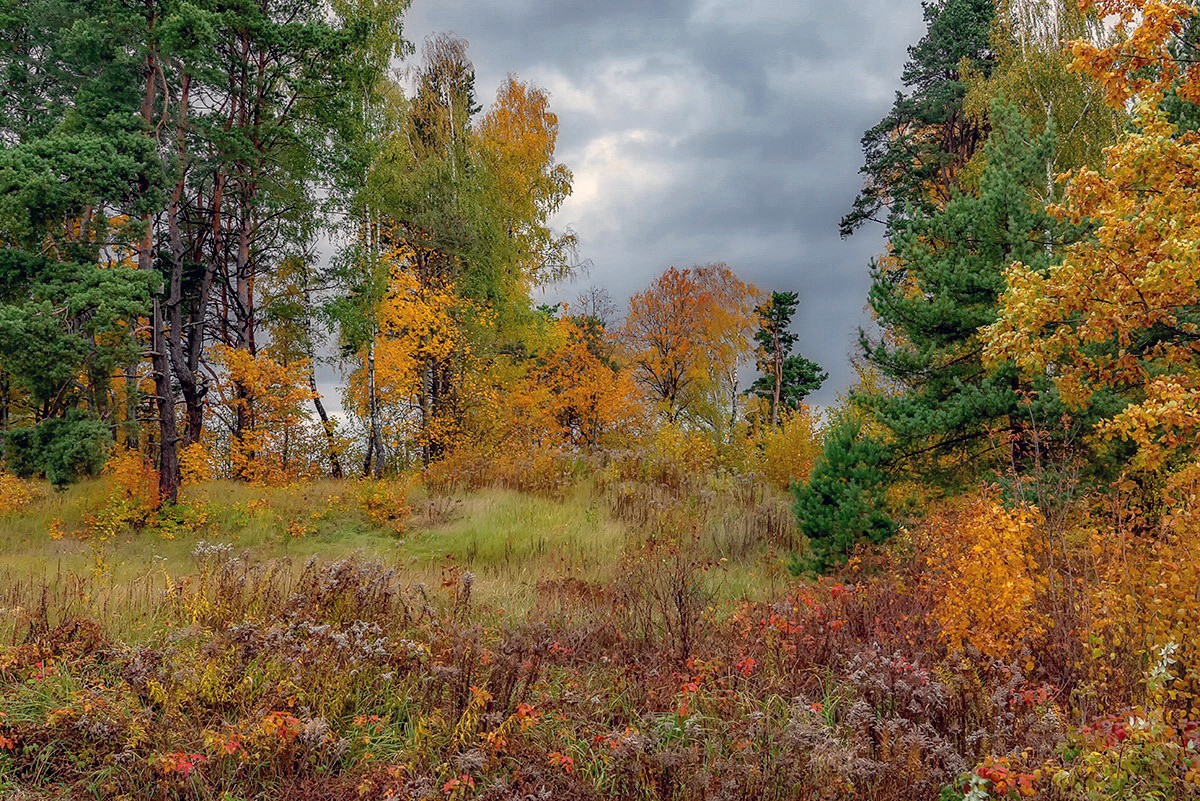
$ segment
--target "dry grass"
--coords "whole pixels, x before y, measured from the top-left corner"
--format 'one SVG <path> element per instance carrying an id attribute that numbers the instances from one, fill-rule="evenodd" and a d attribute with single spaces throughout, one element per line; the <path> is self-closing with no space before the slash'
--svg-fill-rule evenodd
<path id="1" fill-rule="evenodd" d="M 0 522 L 0 798 L 71 798 L 240 800 L 655 799 L 962 799 L 974 782 L 973 799 L 1042 798 L 1188 797 L 1197 787 L 1198 728 L 1146 705 L 1136 728 L 1126 711 L 1149 697 L 1085 698 L 1091 686 L 1063 672 L 1059 640 L 1031 637 L 1010 660 L 951 650 L 937 620 L 938 589 L 928 569 L 932 537 L 913 537 L 886 553 L 853 562 L 839 582 L 795 580 L 783 567 L 797 535 L 782 514 L 787 500 L 738 478 L 648 483 L 612 475 L 547 497 L 484 488 L 453 499 L 341 481 L 265 490 L 221 482 L 188 490 L 189 517 L 164 518 L 98 542 L 86 534 L 87 518 L 107 494 L 98 483 L 46 495 Z M 48 537 L 55 519 L 72 536 Z"/>

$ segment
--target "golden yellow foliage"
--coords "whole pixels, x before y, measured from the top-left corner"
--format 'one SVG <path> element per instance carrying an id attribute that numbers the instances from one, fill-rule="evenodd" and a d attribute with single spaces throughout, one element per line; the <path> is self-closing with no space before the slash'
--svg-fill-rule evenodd
<path id="1" fill-rule="evenodd" d="M 213 455 L 209 446 L 203 442 L 193 442 L 180 450 L 179 455 L 181 478 L 181 484 L 185 486 L 199 484 L 213 480 L 217 475 Z"/>
<path id="2" fill-rule="evenodd" d="M 574 235 L 555 236 L 546 222 L 571 192 L 572 172 L 564 165 L 556 163 L 554 155 L 558 132 L 558 118 L 549 108 L 549 96 L 544 90 L 510 75 L 501 86 L 495 102 L 478 127 L 476 140 L 480 150 L 495 174 L 510 234 L 517 246 L 520 274 L 526 285 L 565 276 L 574 265 L 569 262 L 570 251 L 574 246 Z"/>
<path id="3" fill-rule="evenodd" d="M 704 474 L 710 470 L 716 462 L 717 450 L 712 438 L 701 432 L 674 424 L 667 423 L 660 426 L 655 430 L 649 444 L 652 466 L 663 472 L 676 472 L 683 476 L 694 476 Z"/>
<path id="4" fill-rule="evenodd" d="M 1169 652 L 1173 661 L 1168 667 L 1173 677 L 1166 702 L 1168 709 L 1200 711 L 1200 598 L 1200 542 L 1195 533 L 1200 525 L 1200 504 L 1195 503 L 1198 486 L 1193 475 L 1186 488 L 1176 481 L 1173 490 L 1188 501 L 1163 520 L 1158 536 L 1149 537 L 1110 527 L 1095 526 L 1087 542 L 1096 577 L 1088 588 L 1089 624 L 1084 634 L 1089 650 L 1087 663 L 1098 679 L 1121 690 L 1144 682 L 1147 669 Z"/>
<path id="5" fill-rule="evenodd" d="M 377 524 L 398 533 L 404 532 L 412 515 L 412 509 L 408 501 L 407 487 L 403 482 L 378 480 L 364 480 L 358 484 L 358 498 L 368 519 Z"/>
<path id="6" fill-rule="evenodd" d="M 426 485 L 441 488 L 493 484 L 542 492 L 558 490 L 570 476 L 573 460 L 598 448 L 626 448 L 644 428 L 647 414 L 630 374 L 600 355 L 609 349 L 602 332 L 587 332 L 569 318 L 549 322 L 525 345 L 535 352 L 513 358 L 505 355 L 477 365 L 465 378 L 462 393 L 463 422 L 447 458 L 426 470 Z"/>
<path id="7" fill-rule="evenodd" d="M 216 390 L 219 405 L 229 417 L 230 428 L 235 432 L 228 447 L 232 476 L 254 483 L 281 484 L 320 473 L 319 461 L 324 448 L 316 443 L 320 436 L 308 416 L 306 407 L 313 395 L 307 381 L 309 365 L 277 361 L 268 351 L 252 354 L 245 350 L 216 345 L 211 352 L 212 361 L 223 371 Z M 243 423 L 239 431 L 234 421 Z"/>
<path id="8" fill-rule="evenodd" d="M 1194 102 L 1200 101 L 1200 64 L 1172 49 L 1198 9 L 1186 0 L 1079 0 L 1080 10 L 1110 18 L 1115 27 L 1113 41 L 1098 43 L 1086 39 L 1072 43 L 1075 68 L 1097 80 L 1113 105 L 1120 107 L 1132 99 L 1156 100 L 1173 89 L 1184 99 Z"/>
<path id="9" fill-rule="evenodd" d="M 968 645 L 989 657 L 1006 658 L 1047 630 L 1048 621 L 1036 606 L 1046 583 L 1035 561 L 1036 540 L 1043 520 L 1037 509 L 1030 507 L 1008 510 L 986 495 L 976 493 L 934 513 L 928 524 L 928 590 L 935 601 L 934 614 L 949 647 L 960 649 Z"/>
<path id="10" fill-rule="evenodd" d="M 1180 450 L 1190 454 L 1200 432 L 1200 370 L 1194 345 L 1200 330 L 1192 312 L 1200 301 L 1200 234 L 1200 138 L 1194 133 L 1178 134 L 1159 109 L 1142 107 L 1135 130 L 1107 151 L 1103 173 L 1082 169 L 1071 179 L 1064 204 L 1053 211 L 1072 222 L 1098 222 L 1095 234 L 1069 247 L 1061 264 L 1041 275 L 1019 264 L 1010 268 L 999 321 L 988 330 L 990 360 L 1011 359 L 1029 373 L 1051 373 L 1065 402 L 1078 407 L 1087 404 L 1098 390 L 1109 389 L 1128 394 L 1133 402 L 1098 429 L 1108 437 L 1129 439 L 1139 446 L 1134 466 L 1149 471 L 1160 471 Z"/>
<path id="11" fill-rule="evenodd" d="M 487 314 L 459 297 L 449 279 L 429 280 L 418 272 L 418 254 L 409 244 L 398 244 L 385 254 L 388 273 L 387 292 L 376 313 L 374 340 L 363 344 L 357 355 L 358 364 L 349 377 L 346 389 L 346 403 L 361 419 L 371 419 L 371 361 L 373 357 L 375 401 L 380 415 L 382 435 L 392 452 L 401 452 L 407 447 L 453 442 L 457 435 L 457 420 L 444 409 L 432 406 L 433 381 L 455 386 L 441 386 L 441 394 L 446 397 L 462 390 L 460 372 L 472 358 L 466 331 L 468 324 L 487 324 Z"/>
<path id="12" fill-rule="evenodd" d="M 812 412 L 806 405 L 798 410 L 783 412 L 778 427 L 765 426 L 755 437 L 759 452 L 759 471 L 769 483 L 781 490 L 788 490 L 794 484 L 804 482 L 808 477 L 822 449 L 822 441 Z"/>
<path id="13" fill-rule="evenodd" d="M 31 503 L 35 497 L 34 486 L 29 482 L 7 473 L 0 472 L 0 514 L 7 514 L 21 510 Z"/>

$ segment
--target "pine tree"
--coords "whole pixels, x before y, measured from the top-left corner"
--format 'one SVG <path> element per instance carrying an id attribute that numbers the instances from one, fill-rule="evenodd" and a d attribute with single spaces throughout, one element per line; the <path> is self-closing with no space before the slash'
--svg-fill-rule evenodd
<path id="1" fill-rule="evenodd" d="M 895 532 L 895 524 L 889 516 L 884 492 L 885 476 L 882 466 L 888 457 L 886 446 L 865 435 L 861 421 L 851 417 L 837 424 L 826 436 L 824 448 L 807 482 L 794 488 L 795 502 L 794 510 L 802 532 L 809 538 L 814 568 L 822 572 L 846 560 L 860 542 L 881 543 Z"/>
<path id="2" fill-rule="evenodd" d="M 1033 138 L 1028 122 L 1011 107 L 1001 103 L 992 106 L 994 129 L 985 149 L 979 196 L 957 194 L 943 210 L 902 220 L 892 241 L 893 255 L 876 263 L 868 302 L 884 334 L 873 340 L 862 334 L 861 342 L 866 358 L 897 388 L 895 392 L 861 395 L 858 399 L 890 434 L 893 466 L 939 482 L 972 477 L 1002 455 L 1019 462 L 1023 455 L 1018 415 L 1019 387 L 1014 370 L 1002 364 L 992 371 L 983 367 L 981 329 L 998 319 L 998 298 L 1005 288 L 1005 272 L 1014 261 L 1021 261 L 1037 272 L 1043 272 L 1054 262 L 1059 244 L 1071 234 L 1065 225 L 1049 216 L 1034 191 L 1043 182 L 1047 150 L 1053 146 L 1053 130 Z M 1043 397 L 1045 403 L 1054 403 L 1051 392 Z M 1009 431 L 1006 443 L 996 431 Z"/>
<path id="3" fill-rule="evenodd" d="M 16 426 L 8 440 L 12 449 L 32 442 L 37 470 L 60 482 L 94 469 L 118 404 L 109 381 L 114 372 L 139 360 L 134 331 L 138 318 L 148 313 L 153 276 L 137 269 L 132 257 L 141 234 L 134 223 L 163 200 L 161 167 L 139 116 L 138 78 L 143 50 L 134 34 L 143 20 L 121 3 L 99 2 L 83 7 L 48 0 L 4 5 L 0 68 L 6 77 L 3 111 L 0 115 L 0 349 L 0 373 L 7 388 L 1 420 Z"/>
<path id="4" fill-rule="evenodd" d="M 816 391 L 828 376 L 816 363 L 802 356 L 791 354 L 798 337 L 788 329 L 799 302 L 798 294 L 792 292 L 773 292 L 769 300 L 755 308 L 760 327 L 753 337 L 758 346 L 756 362 L 760 375 L 747 391 L 771 403 L 771 427 L 778 427 L 781 408 L 797 409 L 809 393 Z"/>
<path id="5" fill-rule="evenodd" d="M 869 220 L 886 223 L 889 232 L 911 213 L 927 213 L 945 203 L 956 184 L 958 173 L 969 163 L 987 136 L 987 122 L 963 109 L 967 86 L 962 69 L 964 64 L 978 74 L 989 75 L 993 59 L 990 34 L 995 11 L 995 0 L 937 0 L 925 4 L 926 34 L 910 51 L 902 78 L 908 93 L 897 93 L 891 112 L 863 136 L 865 186 L 841 224 L 841 234 L 847 237 Z"/>

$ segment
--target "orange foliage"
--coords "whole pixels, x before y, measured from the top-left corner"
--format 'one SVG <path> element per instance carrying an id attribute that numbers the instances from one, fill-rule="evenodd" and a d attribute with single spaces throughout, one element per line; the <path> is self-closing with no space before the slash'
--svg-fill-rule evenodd
<path id="1" fill-rule="evenodd" d="M 104 502 L 94 511 L 84 516 L 84 536 L 97 542 L 107 542 L 120 533 L 132 529 L 140 529 L 156 522 L 157 513 L 162 505 L 157 471 L 149 460 L 137 450 L 116 448 L 105 465 L 101 476 L 108 490 Z"/>
<path id="2" fill-rule="evenodd" d="M 460 444 L 441 459 L 428 466 L 422 474 L 423 483 L 431 492 L 443 494 L 492 486 L 502 487 L 523 492 L 556 495 L 566 488 L 577 475 L 577 461 L 573 455 L 561 448 L 521 446 L 500 450 L 490 449 L 473 444 Z"/>
<path id="3" fill-rule="evenodd" d="M 556 438 L 571 445 L 591 447 L 603 444 L 620 444 L 614 441 L 622 431 L 628 432 L 641 417 L 635 388 L 629 374 L 602 360 L 592 351 L 587 334 L 569 319 L 556 322 L 552 345 L 542 359 L 543 364 L 531 374 L 517 391 L 544 393 L 548 412 L 554 426 L 551 432 Z"/>
<path id="4" fill-rule="evenodd" d="M 462 335 L 454 315 L 459 302 L 451 284 L 430 285 L 422 282 L 408 266 L 411 253 L 408 249 L 398 249 L 389 256 L 389 284 L 387 296 L 379 311 L 376 367 L 383 403 L 400 404 L 412 394 L 419 379 L 418 368 L 426 362 L 448 358 L 462 346 Z"/>
<path id="5" fill-rule="evenodd" d="M 246 420 L 246 427 L 234 435 L 229 444 L 229 462 L 234 476 L 253 483 L 280 484 L 318 474 L 323 447 L 316 443 L 319 437 L 307 414 L 307 405 L 312 399 L 312 391 L 307 382 L 309 366 L 305 364 L 287 364 L 277 361 L 268 351 L 253 355 L 247 351 L 216 345 L 212 350 L 212 361 L 224 371 L 216 387 L 219 406 L 229 415 L 230 429 L 234 419 Z"/>
<path id="6" fill-rule="evenodd" d="M 711 407 L 724 403 L 726 394 L 732 392 L 738 366 L 751 352 L 749 337 L 755 323 L 754 307 L 758 299 L 758 289 L 738 279 L 726 265 L 717 264 L 683 270 L 671 267 L 659 276 L 649 288 L 631 298 L 629 312 L 620 333 L 635 376 L 660 405 L 668 422 L 677 422 L 687 415 L 698 415 L 716 426 L 722 422 Z"/>
<path id="7" fill-rule="evenodd" d="M 676 421 L 682 412 L 692 388 L 698 377 L 702 356 L 698 325 L 701 304 L 700 291 L 689 271 L 671 267 L 656 279 L 650 288 L 632 297 L 628 314 L 621 332 L 622 343 L 629 349 L 637 380 L 651 391 L 662 405 L 669 420 Z"/>
<path id="8" fill-rule="evenodd" d="M 159 482 L 157 472 L 151 462 L 139 452 L 129 449 L 119 449 L 109 458 L 104 467 L 102 475 L 110 487 L 110 496 L 130 503 L 149 512 L 156 510 L 162 505 L 158 492 Z"/>
<path id="9" fill-rule="evenodd" d="M 1193 4 L 1184 0 L 1078 0 L 1081 10 L 1111 17 L 1116 26 L 1114 42 L 1100 45 L 1086 40 L 1074 42 L 1071 48 L 1076 59 L 1075 68 L 1093 77 L 1099 82 L 1114 105 L 1123 106 L 1132 98 L 1157 99 L 1175 87 L 1183 98 L 1192 102 L 1200 101 L 1200 64 L 1191 59 L 1179 59 L 1171 48 L 1197 10 Z"/>
<path id="10" fill-rule="evenodd" d="M 1022 645 L 1032 642 L 1047 630 L 1048 620 L 1038 611 L 1037 602 L 1047 583 L 1034 558 L 1037 537 L 1044 520 L 1035 508 L 1008 510 L 988 496 L 976 494 L 937 512 L 929 522 L 928 590 L 935 601 L 934 614 L 947 644 L 956 649 L 969 645 L 988 657 L 1003 658 L 1013 655 Z"/>
<path id="11" fill-rule="evenodd" d="M 33 500 L 35 496 L 34 488 L 32 484 L 8 473 L 0 472 L 0 515 L 18 511 L 29 505 Z"/>
<path id="12" fill-rule="evenodd" d="M 603 335 L 585 331 L 571 318 L 554 321 L 541 336 L 540 349 L 529 357 L 497 359 L 467 376 L 464 389 L 464 418 L 459 438 L 445 461 L 426 470 L 426 484 L 438 488 L 485 485 L 489 483 L 541 492 L 558 490 L 571 476 L 575 458 L 594 449 L 627 446 L 644 427 L 646 414 L 631 376 L 601 356 L 607 346 L 595 338 Z"/>

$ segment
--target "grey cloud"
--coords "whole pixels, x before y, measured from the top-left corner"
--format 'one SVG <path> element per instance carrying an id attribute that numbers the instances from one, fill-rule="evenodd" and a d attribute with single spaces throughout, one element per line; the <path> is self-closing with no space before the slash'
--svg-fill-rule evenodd
<path id="1" fill-rule="evenodd" d="M 870 257 L 882 248 L 878 233 L 870 230 L 840 241 L 836 226 L 860 186 L 861 133 L 887 112 L 907 50 L 922 32 L 919 0 L 860 0 L 854 4 L 821 0 L 608 0 L 416 0 L 406 21 L 406 35 L 417 42 L 437 31 L 452 31 L 470 40 L 483 105 L 506 73 L 513 72 L 547 87 L 560 118 L 559 158 L 576 172 L 576 191 L 557 221 L 575 227 L 593 267 L 589 275 L 550 291 L 552 297 L 572 298 L 589 283 L 607 286 L 620 303 L 666 266 L 724 260 L 763 289 L 799 290 L 803 299 L 796 326 L 804 352 L 824 365 L 832 377 L 815 401 L 827 404 L 852 378 L 848 356 L 864 314 Z"/>

